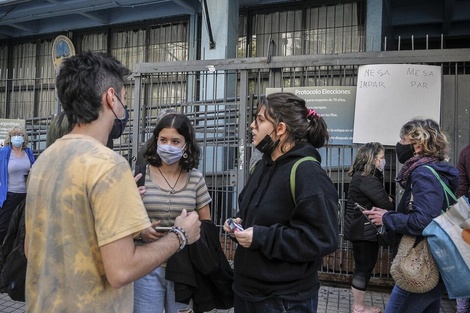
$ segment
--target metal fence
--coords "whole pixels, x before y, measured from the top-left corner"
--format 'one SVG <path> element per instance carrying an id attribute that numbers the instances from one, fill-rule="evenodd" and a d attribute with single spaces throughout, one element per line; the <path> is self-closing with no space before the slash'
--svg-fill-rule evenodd
<path id="1" fill-rule="evenodd" d="M 305 86 L 356 86 L 358 66 L 365 64 L 382 64 L 405 63 L 439 65 L 443 68 L 443 86 L 441 110 L 441 125 L 448 135 L 452 146 L 451 163 L 455 164 L 460 150 L 470 140 L 469 119 L 469 78 L 466 74 L 470 55 L 468 50 L 429 50 L 419 51 L 374 52 L 323 56 L 302 56 L 196 61 L 165 63 L 139 63 L 135 71 L 134 126 L 133 155 L 138 150 L 139 144 L 149 137 L 156 116 L 160 110 L 168 107 L 175 108 L 189 116 L 196 128 L 199 140 L 204 152 L 201 170 L 205 173 L 208 186 L 214 200 L 211 207 L 214 221 L 220 226 L 227 217 L 236 213 L 237 197 L 248 177 L 252 150 L 249 124 L 251 123 L 258 99 L 265 94 L 267 87 L 283 88 Z M 341 240 L 337 252 L 325 257 L 321 275 L 323 279 L 348 282 L 354 266 L 350 242 L 343 240 L 343 216 L 349 183 L 347 172 L 358 147 L 354 145 L 333 145 L 320 149 L 323 156 L 322 165 L 334 183 L 341 202 L 339 231 Z M 382 248 L 370 283 L 378 285 L 390 286 L 392 282 L 389 272 L 391 254 L 388 248 Z M 385 186 L 391 195 L 399 195 L 394 182 L 397 165 L 394 148 L 386 148 Z M 221 239 L 229 258 L 233 258 L 234 246 L 221 230 Z"/>
<path id="2" fill-rule="evenodd" d="M 470 142 L 469 114 L 470 77 L 467 73 L 470 60 L 470 51 L 466 49 L 454 50 L 400 51 L 276 57 L 153 63 L 141 63 L 136 66 L 132 80 L 126 86 L 128 96 L 127 103 L 131 110 L 131 122 L 123 136 L 114 142 L 114 149 L 128 158 L 131 166 L 135 161 L 137 154 L 144 142 L 149 139 L 158 115 L 162 110 L 170 108 L 188 115 L 196 130 L 198 140 L 203 152 L 199 168 L 204 174 L 213 200 L 211 207 L 213 220 L 220 227 L 226 218 L 235 214 L 237 207 L 237 197 L 248 177 L 252 153 L 250 124 L 259 98 L 265 94 L 267 87 L 283 88 L 305 86 L 356 86 L 358 66 L 365 64 L 382 64 L 405 63 L 439 65 L 443 70 L 441 125 L 448 135 L 452 148 L 450 163 L 454 164 L 462 147 Z M 53 79 L 33 79 L 28 74 L 17 70 L 14 75 L 0 77 L 0 103 L 10 103 L 9 110 L 16 110 L 11 116 L 24 117 L 33 150 L 39 155 L 45 148 L 45 136 L 52 116 L 49 112 L 56 103 Z M 341 201 L 338 230 L 341 240 L 336 252 L 324 258 L 324 264 L 321 273 L 323 279 L 348 282 L 354 267 L 350 242 L 343 240 L 343 216 L 349 184 L 348 169 L 357 149 L 358 145 L 332 145 L 321 149 L 323 167 L 334 183 Z M 389 270 L 391 256 L 387 248 L 381 250 L 371 283 L 378 285 L 391 285 Z M 393 148 L 386 149 L 385 187 L 391 195 L 398 195 L 394 181 L 397 166 Z M 235 244 L 220 230 L 221 242 L 229 259 L 233 259 Z"/>

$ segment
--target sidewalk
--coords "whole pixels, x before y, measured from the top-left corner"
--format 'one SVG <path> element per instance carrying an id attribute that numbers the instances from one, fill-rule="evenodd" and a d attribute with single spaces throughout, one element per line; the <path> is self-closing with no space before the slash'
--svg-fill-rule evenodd
<path id="1" fill-rule="evenodd" d="M 350 289 L 328 286 L 322 286 L 319 292 L 319 303 L 317 313 L 351 313 L 352 297 Z M 368 292 L 366 295 L 366 300 L 367 304 L 377 306 L 383 309 L 389 298 L 389 293 L 383 292 Z M 443 299 L 441 306 L 440 313 L 456 313 L 455 304 L 455 300 Z M 233 309 L 228 310 L 214 310 L 210 313 L 234 313 Z"/>
<path id="2" fill-rule="evenodd" d="M 322 286 L 319 293 L 319 300 L 318 313 L 351 313 L 350 309 L 352 301 L 352 297 L 349 289 L 329 286 Z M 24 303 L 12 301 L 7 294 L 0 294 L 0 313 L 25 313 Z M 389 293 L 383 292 L 368 292 L 366 300 L 368 304 L 384 308 L 389 298 Z M 440 313 L 455 313 L 455 300 L 443 299 L 441 307 Z M 234 313 L 233 309 L 228 310 L 214 310 L 210 313 Z"/>

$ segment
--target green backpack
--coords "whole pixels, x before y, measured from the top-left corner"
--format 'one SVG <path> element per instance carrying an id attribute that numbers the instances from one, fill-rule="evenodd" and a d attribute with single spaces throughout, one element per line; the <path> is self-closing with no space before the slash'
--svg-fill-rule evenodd
<path id="1" fill-rule="evenodd" d="M 296 203 L 295 194 L 295 188 L 296 180 L 295 182 L 296 171 L 299 164 L 305 161 L 312 161 L 316 162 L 320 164 L 320 163 L 315 157 L 311 156 L 306 156 L 296 161 L 293 166 L 291 170 L 290 177 L 290 187 L 292 198 L 294 201 L 294 203 Z M 341 218 L 341 205 L 339 201 L 338 204 L 338 218 Z M 253 172 L 256 165 L 252 167 L 251 173 Z"/>
<path id="2" fill-rule="evenodd" d="M 295 196 L 295 183 L 296 183 L 295 179 L 297 167 L 299 166 L 299 164 L 305 161 L 314 161 L 318 163 L 320 162 L 314 157 L 312 156 L 306 156 L 296 161 L 293 166 L 291 170 L 290 177 L 290 187 L 292 198 L 294 201 L 294 203 L 296 203 Z"/>
<path id="3" fill-rule="evenodd" d="M 296 202 L 295 199 L 295 182 L 296 170 L 300 163 L 304 162 L 305 161 L 314 161 L 318 163 L 320 162 L 314 157 L 312 156 L 306 156 L 296 161 L 293 166 L 291 170 L 290 177 L 290 188 L 293 201 L 294 199 L 294 203 Z M 254 172 L 257 162 L 250 170 L 250 175 Z"/>

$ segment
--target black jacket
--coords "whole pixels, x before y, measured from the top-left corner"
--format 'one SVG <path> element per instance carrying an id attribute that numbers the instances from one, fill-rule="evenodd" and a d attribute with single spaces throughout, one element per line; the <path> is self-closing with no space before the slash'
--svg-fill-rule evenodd
<path id="1" fill-rule="evenodd" d="M 172 256 L 168 261 L 166 269 L 166 279 L 170 280 L 175 282 L 175 293 L 176 301 L 181 302 L 188 302 L 191 298 L 193 301 L 193 310 L 197 313 L 210 311 L 214 309 L 228 309 L 233 307 L 233 299 L 234 297 L 232 289 L 233 277 L 233 271 L 230 266 L 222 249 L 219 239 L 219 233 L 216 226 L 212 221 L 205 220 L 201 222 L 201 237 L 198 241 Z"/>
<path id="2" fill-rule="evenodd" d="M 348 200 L 345 215 L 344 237 L 348 240 L 353 241 L 377 241 L 377 230 L 373 227 L 360 210 L 355 208 L 355 202 L 370 210 L 373 206 L 389 210 L 394 210 L 394 203 L 390 201 L 383 185 L 383 175 L 379 170 L 375 170 L 374 173 L 362 177 L 362 171 L 356 171 L 353 176 L 350 185 L 348 193 Z"/>
<path id="3" fill-rule="evenodd" d="M 322 258 L 336 250 L 338 246 L 338 199 L 337 192 L 332 182 L 318 162 L 308 161 L 300 163 L 296 171 L 295 204 L 290 191 L 290 172 L 295 161 L 306 156 L 313 156 L 320 161 L 321 157 L 312 145 L 305 143 L 297 145 L 273 162 L 265 156 L 256 166 L 253 173 L 239 197 L 239 215 L 243 221 L 242 226 L 246 229 L 253 226 L 253 240 L 250 248 L 238 246 L 235 255 L 235 265 L 234 288 L 235 293 L 247 301 L 256 301 L 276 296 L 289 300 L 304 300 L 312 296 L 319 288 L 318 272 L 322 263 Z"/>

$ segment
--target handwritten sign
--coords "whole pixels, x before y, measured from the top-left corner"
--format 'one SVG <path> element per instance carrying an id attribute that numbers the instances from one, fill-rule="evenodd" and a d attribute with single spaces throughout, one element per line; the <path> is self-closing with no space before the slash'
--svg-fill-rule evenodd
<path id="1" fill-rule="evenodd" d="M 405 64 L 360 65 L 358 72 L 353 139 L 353 143 L 365 143 L 373 141 L 377 141 L 385 145 L 395 145 L 399 139 L 399 131 L 404 124 L 415 117 L 433 118 L 438 123 L 440 119 L 441 85 L 441 67 L 435 66 Z"/>

